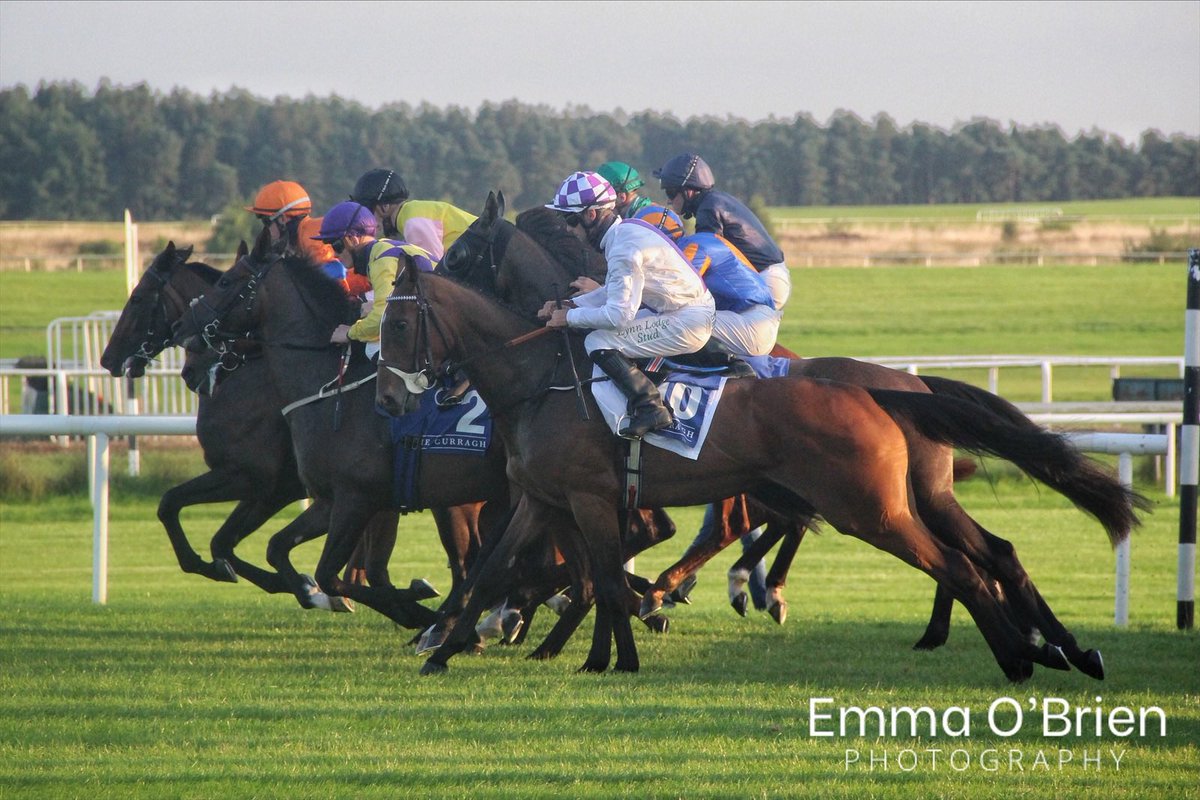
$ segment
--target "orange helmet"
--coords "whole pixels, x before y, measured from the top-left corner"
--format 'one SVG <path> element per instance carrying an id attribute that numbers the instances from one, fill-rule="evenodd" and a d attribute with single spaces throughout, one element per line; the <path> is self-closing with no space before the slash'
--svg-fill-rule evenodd
<path id="1" fill-rule="evenodd" d="M 288 219 L 307 216 L 311 213 L 312 205 L 307 192 L 297 182 L 278 180 L 265 185 L 256 195 L 253 206 L 245 209 L 257 215 L 266 217 L 272 222 L 282 216 Z"/>

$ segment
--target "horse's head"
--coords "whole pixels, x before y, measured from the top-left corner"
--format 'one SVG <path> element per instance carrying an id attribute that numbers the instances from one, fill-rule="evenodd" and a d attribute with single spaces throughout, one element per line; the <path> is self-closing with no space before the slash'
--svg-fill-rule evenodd
<path id="1" fill-rule="evenodd" d="M 505 201 L 503 192 L 489 192 L 483 211 L 473 223 L 457 239 L 444 254 L 436 271 L 479 289 L 496 297 L 496 274 L 498 263 L 503 257 L 511 231 L 511 224 L 504 220 Z"/>
<path id="2" fill-rule="evenodd" d="M 595 259 L 599 258 L 599 277 L 603 281 L 604 259 L 564 224 L 559 213 L 546 209 L 532 209 L 521 213 L 516 226 L 503 219 L 504 203 L 503 193 L 489 193 L 483 212 L 447 251 L 437 271 L 501 300 L 531 321 L 547 299 L 564 298 L 571 294 L 570 283 L 581 274 L 592 275 L 597 272 Z"/>
<path id="3" fill-rule="evenodd" d="M 248 253 L 243 246 L 234 265 L 220 276 L 212 287 L 192 301 L 188 309 L 176 323 L 173 333 L 173 343 L 182 345 L 190 351 L 197 352 L 208 348 L 223 352 L 226 342 L 246 336 L 248 332 L 258 330 L 260 309 L 257 301 L 262 283 L 268 271 L 284 257 L 279 247 L 273 247 L 265 228 L 257 239 L 254 250 Z"/>
<path id="4" fill-rule="evenodd" d="M 143 375 L 147 364 L 169 344 L 171 339 L 171 324 L 182 310 L 181 294 L 171 286 L 172 279 L 193 253 L 193 247 L 177 248 L 171 240 L 162 252 L 157 255 L 134 288 L 124 307 L 101 358 L 101 365 L 117 378 L 124 372 L 135 378 Z"/>
<path id="5" fill-rule="evenodd" d="M 432 336 L 430 329 L 432 321 L 430 306 L 419 279 L 419 270 L 402 261 L 381 322 L 380 352 L 378 356 L 377 403 L 392 416 L 399 416 L 416 409 L 419 395 L 435 384 L 437 374 L 435 366 L 448 358 L 445 335 Z M 441 352 L 435 356 L 434 349 L 435 339 Z"/>

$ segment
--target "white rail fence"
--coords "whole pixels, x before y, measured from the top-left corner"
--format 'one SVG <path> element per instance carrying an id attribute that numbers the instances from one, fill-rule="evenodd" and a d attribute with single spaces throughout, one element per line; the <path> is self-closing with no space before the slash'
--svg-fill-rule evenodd
<path id="1" fill-rule="evenodd" d="M 93 603 L 106 604 L 108 575 L 109 439 L 113 436 L 170 435 L 195 435 L 195 418 L 184 416 L 133 416 L 31 415 L 0 415 L 0 436 L 88 436 L 88 461 L 89 489 L 93 510 Z M 1077 447 L 1087 452 L 1118 453 L 1120 481 L 1127 486 L 1132 486 L 1132 454 L 1166 455 L 1169 463 L 1174 461 L 1174 424 L 1179 421 L 1179 414 L 1134 414 L 1139 419 L 1170 424 L 1169 434 L 1068 433 Z M 1130 548 L 1127 540 L 1117 548 L 1114 621 L 1117 626 L 1128 625 Z M 1040 413 L 1032 415 L 1033 420 L 1046 425 L 1107 424 L 1113 421 L 1126 422 L 1127 414 Z"/>
<path id="2" fill-rule="evenodd" d="M 115 414 L 138 413 L 128 402 L 137 399 L 137 408 L 146 413 L 166 415 L 195 415 L 196 399 L 177 375 L 184 359 L 180 348 L 168 348 L 146 373 L 146 377 L 134 382 L 136 392 L 131 398 L 123 380 L 112 377 L 99 367 L 99 353 L 111 332 L 112 319 L 98 314 L 67 320 L 78 324 L 73 340 L 85 342 L 75 350 L 67 350 L 59 342 L 68 337 L 49 335 L 51 365 L 45 369 L 18 367 L 13 359 L 0 360 L 0 414 L 10 413 L 11 397 L 21 396 L 21 411 L 31 411 L 33 400 L 30 378 L 51 381 L 49 413 L 81 413 L 70 409 L 84 409 L 87 414 Z M 949 356 L 878 356 L 866 360 L 915 373 L 987 369 L 987 390 L 1000 395 L 1000 370 L 1039 368 L 1041 375 L 1041 403 L 1053 403 L 1054 369 L 1093 367 L 1108 367 L 1110 379 L 1120 378 L 1123 367 L 1170 368 L 1179 376 L 1183 375 L 1184 357 L 1032 355 L 1008 355 L 975 356 L 953 355 Z M 1097 387 L 1106 397 L 1111 387 Z"/>

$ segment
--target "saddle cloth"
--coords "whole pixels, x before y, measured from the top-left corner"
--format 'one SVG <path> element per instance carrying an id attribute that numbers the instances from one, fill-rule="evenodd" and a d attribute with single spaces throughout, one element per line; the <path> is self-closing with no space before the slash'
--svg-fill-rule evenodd
<path id="1" fill-rule="evenodd" d="M 659 391 L 665 403 L 671 407 L 675 420 L 670 427 L 650 433 L 644 438 L 645 442 L 693 460 L 698 458 L 710 426 L 727 378 L 723 375 L 671 372 L 659 385 Z M 627 399 L 598 367 L 593 367 L 592 391 L 608 427 L 615 434 L 622 419 L 627 416 Z"/>
<path id="2" fill-rule="evenodd" d="M 394 447 L 393 507 L 406 511 L 423 508 L 418 493 L 421 461 L 425 454 L 484 455 L 491 441 L 492 433 L 492 417 L 482 398 L 473 390 L 466 392 L 459 403 L 443 407 L 436 403 L 437 392 L 432 390 L 422 393 L 418 410 L 399 417 L 390 417 L 392 442 Z"/>

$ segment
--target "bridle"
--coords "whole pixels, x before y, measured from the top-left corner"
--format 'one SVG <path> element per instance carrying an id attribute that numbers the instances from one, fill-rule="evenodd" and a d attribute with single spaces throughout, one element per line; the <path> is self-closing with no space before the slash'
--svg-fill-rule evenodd
<path id="1" fill-rule="evenodd" d="M 215 308 L 205 295 L 200 295 L 189 304 L 187 314 L 206 347 L 218 353 L 223 361 L 228 354 L 237 357 L 236 344 L 253 338 L 246 332 L 233 332 L 222 329 L 225 316 L 237 307 L 239 303 L 244 303 L 244 310 L 248 314 L 252 311 L 257 300 L 258 287 L 272 267 L 283 259 L 283 253 L 277 253 L 256 270 L 246 267 L 250 272 L 250 278 L 236 295 L 226 299 Z M 199 311 L 206 312 L 207 321 L 203 321 Z"/>
<path id="2" fill-rule="evenodd" d="M 445 360 L 439 369 L 434 365 L 431 330 L 436 331 L 444 348 L 448 349 L 448 338 L 439 324 L 419 280 L 414 280 L 414 293 L 389 296 L 380 329 L 386 329 L 386 317 L 392 303 L 415 303 L 417 307 L 417 329 L 414 337 L 412 363 L 418 367 L 416 371 L 409 372 L 387 363 L 381 349 L 377 363 L 401 379 L 411 394 L 421 394 L 435 384 L 439 379 L 448 379 L 471 363 L 491 357 L 497 353 L 527 343 L 556 330 L 548 327 L 538 328 L 456 362 Z M 551 390 L 554 376 L 564 353 L 559 353 L 559 357 L 549 373 L 545 386 L 528 397 L 522 398 L 510 405 L 517 405 L 540 396 Z M 397 272 L 396 282 L 400 281 L 408 268 L 407 264 Z M 499 414 L 503 409 L 492 408 L 493 414 Z"/>
<path id="3" fill-rule="evenodd" d="M 516 230 L 515 226 L 499 217 L 486 235 L 475 230 L 473 225 L 467 228 L 459 237 L 458 241 L 466 240 L 466 243 L 471 243 L 470 251 L 473 255 L 466 267 L 451 271 L 448 267 L 445 271 L 449 274 L 471 273 L 485 266 L 493 284 L 499 272 L 499 260 L 496 254 L 498 249 L 501 253 L 506 251 L 509 243 Z"/>

